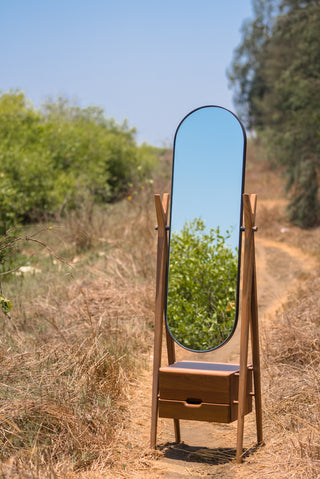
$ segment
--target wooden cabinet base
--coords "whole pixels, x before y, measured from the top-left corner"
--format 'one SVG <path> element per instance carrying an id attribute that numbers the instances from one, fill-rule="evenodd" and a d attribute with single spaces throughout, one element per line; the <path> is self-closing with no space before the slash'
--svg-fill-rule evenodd
<path id="1" fill-rule="evenodd" d="M 181 361 L 169 366 L 160 368 L 159 373 L 159 416 L 168 418 L 215 422 L 230 423 L 238 418 L 238 405 L 239 365 L 233 365 L 222 363 L 209 363 Z M 245 414 L 252 412 L 252 368 L 247 367 L 247 391 L 245 407 Z"/>

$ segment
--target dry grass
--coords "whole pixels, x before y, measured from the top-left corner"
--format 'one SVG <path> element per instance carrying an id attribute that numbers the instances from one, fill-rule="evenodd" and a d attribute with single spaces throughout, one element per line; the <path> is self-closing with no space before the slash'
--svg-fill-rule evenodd
<path id="1" fill-rule="evenodd" d="M 143 372 L 152 344 L 155 262 L 155 217 L 151 191 L 143 190 L 129 199 L 99 212 L 86 209 L 42 234 L 42 238 L 70 263 L 70 267 L 56 261 L 44 250 L 40 251 L 30 244 L 25 252 L 30 256 L 34 251 L 33 265 L 43 271 L 37 275 L 16 278 L 2 285 L 15 306 L 10 318 L 1 317 L 0 365 L 0 425 L 1 457 L 0 476 L 4 478 L 51 478 L 144 477 L 151 463 L 150 451 L 143 447 L 139 449 L 140 429 L 148 429 L 145 423 L 146 413 L 136 409 L 137 397 L 146 408 L 146 391 L 137 390 L 137 378 Z M 320 280 L 316 277 L 308 280 L 301 289 L 299 296 L 290 299 L 284 311 L 276 317 L 262 339 L 264 419 L 266 446 L 249 457 L 242 466 L 223 466 L 223 476 L 254 478 L 313 479 L 320 477 L 319 397 L 320 299 Z M 247 192 L 258 192 L 258 223 L 262 235 L 296 246 L 315 255 L 315 270 L 318 266 L 320 229 L 304 232 L 289 225 L 286 218 L 281 177 L 261 159 L 257 162 L 252 158 L 260 153 L 248 151 Z M 161 181 L 155 192 L 168 190 Z M 130 415 L 134 411 L 136 417 L 134 423 L 130 423 Z"/>
<path id="2" fill-rule="evenodd" d="M 69 219 L 50 230 L 44 229 L 41 239 L 52 245 L 60 256 L 71 263 L 71 267 L 58 261 L 45 250 L 37 250 L 37 245 L 27 245 L 24 252 L 42 273 L 14 277 L 2 286 L 14 305 L 10 317 L 1 317 L 0 371 L 0 405 L 1 477 L 79 477 L 92 471 L 103 473 L 120 467 L 118 450 L 128 413 L 128 391 L 137 376 L 150 347 L 154 297 L 155 239 L 153 211 L 149 210 L 151 191 L 142 191 L 141 195 L 113 206 L 88 218 L 86 209 L 82 217 Z"/>
<path id="3" fill-rule="evenodd" d="M 303 471 L 305 477 L 312 478 L 320 477 L 320 380 L 319 376 L 320 356 L 320 283 L 319 278 L 306 282 L 298 297 L 292 298 L 281 316 L 277 325 L 268 338 L 265 358 L 268 365 L 267 372 L 268 404 L 266 412 L 273 420 L 277 433 L 284 437 L 285 454 L 291 458 L 292 464 L 287 460 L 287 469 L 291 468 L 291 475 L 286 477 L 299 477 L 299 469 Z M 293 466 L 297 470 L 293 476 Z"/>
<path id="4" fill-rule="evenodd" d="M 253 159 L 252 168 L 248 170 L 247 181 L 252 191 L 257 191 L 261 199 L 258 212 L 258 219 L 260 234 L 296 247 L 314 256 L 314 270 L 304 282 L 299 292 L 289 299 L 282 312 L 279 312 L 269 325 L 261 339 L 262 345 L 263 377 L 264 423 L 266 446 L 248 460 L 245 464 L 245 470 L 237 470 L 236 477 L 256 478 L 263 479 L 268 478 L 295 479 L 306 478 L 315 479 L 320 477 L 320 382 L 319 378 L 320 358 L 320 281 L 316 275 L 319 269 L 320 235 L 320 228 L 306 231 L 289 224 L 286 217 L 286 201 L 283 197 L 283 188 L 279 182 L 278 172 L 274 171 L 261 159 L 257 165 Z"/>
<path id="5" fill-rule="evenodd" d="M 291 298 L 283 312 L 277 316 L 262 339 L 264 419 L 264 429 L 266 445 L 246 463 L 245 475 L 236 474 L 236 477 L 244 477 L 248 478 L 315 479 L 319 478 L 320 472 L 320 384 L 319 377 L 320 355 L 320 280 L 316 278 L 305 283 L 298 296 Z"/>

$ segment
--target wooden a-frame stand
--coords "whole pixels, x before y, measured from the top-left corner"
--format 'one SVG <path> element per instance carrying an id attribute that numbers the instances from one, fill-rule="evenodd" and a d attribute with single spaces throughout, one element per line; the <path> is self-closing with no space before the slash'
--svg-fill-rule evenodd
<path id="1" fill-rule="evenodd" d="M 176 363 L 174 342 L 165 325 L 168 361 L 168 367 L 161 367 L 162 340 L 168 261 L 168 215 L 169 195 L 164 193 L 162 201 L 159 195 L 155 195 L 155 203 L 158 225 L 157 267 L 155 317 L 151 434 L 151 447 L 156 449 L 157 427 L 158 416 L 174 418 L 175 442 L 181 442 L 179 419 L 185 419 L 228 423 L 237 419 L 237 437 L 236 460 L 242 462 L 243 450 L 244 416 L 251 411 L 252 396 L 255 400 L 257 443 L 263 444 L 260 364 L 259 347 L 258 312 L 254 238 L 257 195 L 243 194 L 244 238 L 242 285 L 240 354 L 240 365 L 234 365 L 219 363 L 181 362 Z M 252 354 L 252 365 L 248 365 L 249 328 L 251 332 Z"/>

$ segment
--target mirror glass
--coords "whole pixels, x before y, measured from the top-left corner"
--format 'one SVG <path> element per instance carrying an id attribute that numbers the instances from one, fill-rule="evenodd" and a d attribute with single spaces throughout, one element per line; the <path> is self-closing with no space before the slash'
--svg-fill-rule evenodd
<path id="1" fill-rule="evenodd" d="M 239 279 L 241 240 L 240 233 L 246 139 L 244 128 L 236 116 L 230 111 L 218 106 L 206 106 L 194 110 L 183 119 L 176 132 L 174 145 L 170 217 L 169 261 L 166 304 L 166 319 L 167 327 L 174 340 L 183 347 L 195 351 L 208 351 L 223 345 L 231 336 L 236 326 L 238 313 Z"/>

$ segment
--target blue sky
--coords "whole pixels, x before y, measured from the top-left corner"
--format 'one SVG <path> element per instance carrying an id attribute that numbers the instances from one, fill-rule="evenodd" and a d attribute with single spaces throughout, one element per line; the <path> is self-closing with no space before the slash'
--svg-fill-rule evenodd
<path id="1" fill-rule="evenodd" d="M 200 217 L 204 220 L 208 229 L 220 227 L 220 232 L 225 236 L 227 229 L 232 233 L 226 244 L 238 248 L 240 219 L 240 201 L 241 197 L 243 156 L 245 140 L 242 128 L 237 119 L 228 111 L 220 108 L 208 107 L 197 110 L 187 117 L 180 126 L 175 141 L 175 153 L 171 226 L 171 231 L 179 231 L 186 221 L 191 221 L 195 218 Z"/>
<path id="2" fill-rule="evenodd" d="M 0 0 L 0 88 L 2 92 L 15 88 L 22 89 L 37 107 L 49 97 L 56 99 L 60 94 L 82 106 L 95 105 L 103 107 L 108 117 L 113 117 L 120 123 L 127 117 L 130 126 L 138 128 L 137 140 L 157 145 L 172 144 L 176 127 L 182 118 L 190 111 L 202 105 L 217 104 L 233 110 L 232 93 L 228 88 L 226 70 L 232 59 L 233 50 L 240 42 L 240 30 L 243 20 L 252 16 L 251 0 L 4 0 Z"/>

